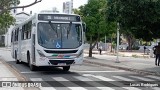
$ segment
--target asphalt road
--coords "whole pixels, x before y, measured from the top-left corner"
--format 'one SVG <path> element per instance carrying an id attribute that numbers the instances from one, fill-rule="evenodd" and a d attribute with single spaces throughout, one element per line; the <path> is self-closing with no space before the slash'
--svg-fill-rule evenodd
<path id="1" fill-rule="evenodd" d="M 69 72 L 63 72 L 61 68 L 47 67 L 41 67 L 36 71 L 30 71 L 29 67 L 24 63 L 20 64 L 16 64 L 16 62 L 12 58 L 10 54 L 10 51 L 6 51 L 0 50 L 0 56 L 9 64 L 13 67 L 17 69 L 17 71 L 21 74 L 29 81 L 39 82 L 43 84 L 41 85 L 44 86 L 39 88 L 42 90 L 160 90 L 160 86 L 160 85 L 158 81 L 160 81 L 160 77 L 154 76 L 146 76 L 137 74 L 137 73 L 120 70 L 112 68 L 95 65 L 90 64 L 86 63 L 82 63 L 84 64 L 80 66 L 72 66 Z M 143 84 L 148 85 L 147 83 L 154 83 L 149 85 L 152 85 L 159 86 L 159 87 L 152 87 L 142 86 L 145 85 Z"/>

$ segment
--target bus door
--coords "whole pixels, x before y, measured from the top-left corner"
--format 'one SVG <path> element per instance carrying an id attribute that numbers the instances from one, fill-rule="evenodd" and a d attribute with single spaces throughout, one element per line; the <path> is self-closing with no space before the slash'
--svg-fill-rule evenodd
<path id="1" fill-rule="evenodd" d="M 22 29 L 18 29 L 18 42 L 17 46 L 18 46 L 17 59 L 20 60 L 21 60 L 21 37 Z"/>
<path id="2" fill-rule="evenodd" d="M 35 55 L 35 34 L 32 34 L 32 45 L 31 43 L 32 47 L 32 54 L 31 52 L 32 56 L 31 55 L 32 58 L 32 62 L 35 63 L 35 58 L 36 60 Z"/>
<path id="3" fill-rule="evenodd" d="M 11 42 L 11 54 L 13 58 L 15 58 L 14 54 L 15 56 L 14 50 L 15 52 L 14 44 L 14 40 L 15 36 L 14 38 L 15 34 L 15 31 L 12 31 Z"/>

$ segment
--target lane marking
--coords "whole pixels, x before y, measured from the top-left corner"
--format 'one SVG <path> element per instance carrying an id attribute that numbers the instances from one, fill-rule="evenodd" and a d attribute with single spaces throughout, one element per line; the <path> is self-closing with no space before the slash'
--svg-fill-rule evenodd
<path id="1" fill-rule="evenodd" d="M 101 73 L 106 72 L 127 72 L 123 70 L 119 70 L 117 71 L 70 71 L 73 72 L 86 72 L 93 73 L 91 72 L 96 73 L 97 72 L 98 73 L 103 72 Z"/>
<path id="2" fill-rule="evenodd" d="M 97 78 L 103 81 L 116 81 L 102 76 L 96 76 L 96 75 L 92 75 L 92 74 L 83 74 L 84 76 L 91 76 Z M 121 87 L 125 89 L 128 89 L 128 90 L 142 90 L 134 87 Z M 114 83 L 111 83 L 111 84 L 114 84 L 115 85 Z M 123 84 L 123 83 L 120 83 L 120 84 Z M 110 82 L 107 82 L 110 83 Z M 116 85 L 117 86 L 117 85 Z"/>
<path id="3" fill-rule="evenodd" d="M 157 87 L 153 87 L 154 90 L 160 90 L 160 88 Z"/>
<path id="4" fill-rule="evenodd" d="M 0 87 L 0 90 L 26 90 L 21 87 Z"/>
<path id="5" fill-rule="evenodd" d="M 80 72 L 84 73 L 82 72 L 87 73 L 87 72 L 90 73 L 96 73 L 97 72 L 97 73 L 110 72 L 127 72 L 124 70 L 113 71 L 80 71 L 72 70 L 69 72 Z M 55 72 L 53 71 L 43 71 L 35 72 L 29 71 L 27 72 L 21 72 L 19 73 L 26 74 L 33 73 L 37 73 L 50 72 Z"/>
<path id="6" fill-rule="evenodd" d="M 143 90 L 138 88 L 133 87 L 122 87 L 122 88 L 130 90 Z"/>
<path id="7" fill-rule="evenodd" d="M 59 81 L 70 81 L 62 77 L 52 77 L 54 80 Z"/>
<path id="8" fill-rule="evenodd" d="M 89 85 L 100 86 L 102 87 L 95 87 L 101 90 L 116 90 L 114 89 L 109 87 L 105 87 L 105 86 L 100 84 L 96 82 L 91 82 L 93 83 Z M 90 79 L 83 76 L 74 76 L 74 78 L 78 79 L 80 81 L 94 81 Z"/>
<path id="9" fill-rule="evenodd" d="M 160 80 L 160 77 L 149 75 L 144 77 L 147 77 Z"/>
<path id="10" fill-rule="evenodd" d="M 57 90 L 55 88 L 51 87 L 40 87 L 40 90 Z"/>
<path id="11" fill-rule="evenodd" d="M 28 71 L 30 72 L 19 72 L 23 74 L 33 73 L 37 73 L 39 72 L 34 72 Z"/>
<path id="12" fill-rule="evenodd" d="M 156 81 L 154 80 L 142 77 L 136 76 L 130 76 L 130 77 L 138 79 L 145 81 Z"/>
<path id="13" fill-rule="evenodd" d="M 31 81 L 43 81 L 42 78 L 30 78 Z"/>
<path id="14" fill-rule="evenodd" d="M 64 86 L 68 87 L 67 86 L 65 85 L 64 84 L 63 82 L 60 81 L 65 81 L 67 81 L 67 84 L 74 86 L 78 86 L 76 87 L 69 87 L 68 88 L 72 90 L 88 90 L 82 87 L 78 87 L 80 86 L 62 77 L 52 77 L 53 79 L 60 82 L 58 82 L 64 85 Z"/>
<path id="15" fill-rule="evenodd" d="M 115 89 L 108 87 L 95 87 L 101 90 L 115 90 Z"/>
<path id="16" fill-rule="evenodd" d="M 72 76 L 75 78 L 81 81 L 94 81 L 90 79 L 82 76 Z"/>
<path id="17" fill-rule="evenodd" d="M 120 76 L 112 76 L 115 78 L 122 79 L 120 80 L 127 81 L 136 81 L 131 79 L 130 79 Z"/>
<path id="18" fill-rule="evenodd" d="M 55 88 L 51 87 L 37 87 L 41 89 L 39 90 L 57 90 Z M 31 81 L 43 81 L 43 79 L 41 78 L 30 78 Z"/>
<path id="19" fill-rule="evenodd" d="M 18 79 L 16 78 L 10 78 L 4 77 L 6 78 L 0 78 L 0 81 L 18 81 Z"/>
<path id="20" fill-rule="evenodd" d="M 97 78 L 104 81 L 115 81 L 115 80 L 101 76 L 94 75 L 90 74 L 83 74 L 83 76 L 91 76 L 95 78 Z"/>

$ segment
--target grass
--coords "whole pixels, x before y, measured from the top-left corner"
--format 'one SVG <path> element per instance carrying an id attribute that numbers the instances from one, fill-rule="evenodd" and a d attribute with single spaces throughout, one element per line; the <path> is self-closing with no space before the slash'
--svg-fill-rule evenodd
<path id="1" fill-rule="evenodd" d="M 138 58 L 138 55 L 134 54 L 133 53 L 132 57 L 137 58 Z"/>

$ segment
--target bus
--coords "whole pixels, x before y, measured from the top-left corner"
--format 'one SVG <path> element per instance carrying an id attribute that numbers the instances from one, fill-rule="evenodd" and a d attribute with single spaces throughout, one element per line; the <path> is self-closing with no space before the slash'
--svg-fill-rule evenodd
<path id="1" fill-rule="evenodd" d="M 11 54 L 12 56 L 15 60 L 17 64 L 24 62 L 28 64 L 31 71 L 33 71 L 37 69 L 37 68 L 41 66 L 45 66 L 62 67 L 64 71 L 69 71 L 71 65 L 81 65 L 83 62 L 83 49 L 84 41 L 85 29 L 85 25 L 82 21 L 80 16 L 75 14 L 69 14 L 49 13 L 37 13 L 22 23 L 18 25 L 15 26 L 12 31 L 11 38 Z"/>

